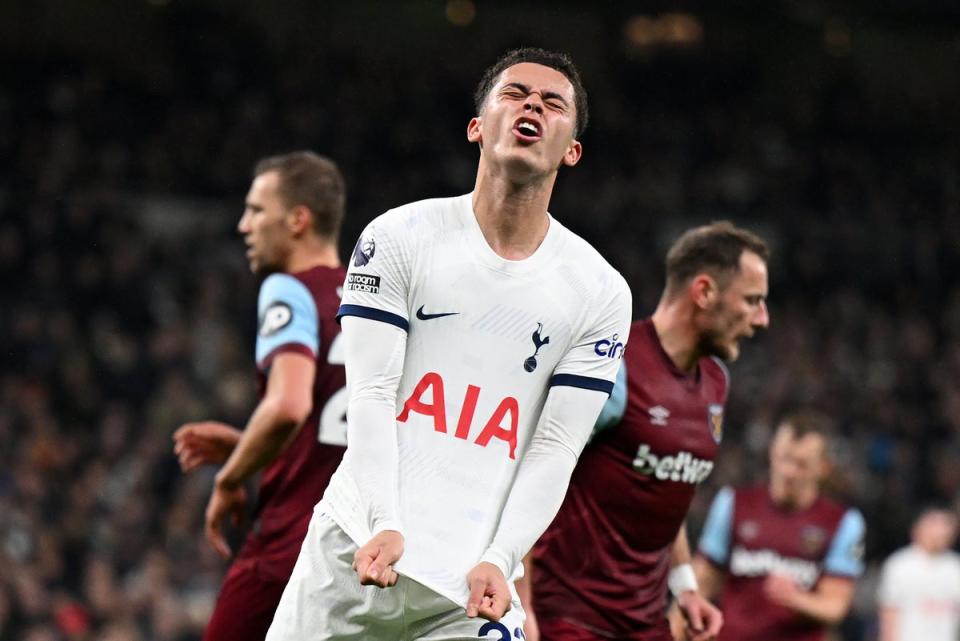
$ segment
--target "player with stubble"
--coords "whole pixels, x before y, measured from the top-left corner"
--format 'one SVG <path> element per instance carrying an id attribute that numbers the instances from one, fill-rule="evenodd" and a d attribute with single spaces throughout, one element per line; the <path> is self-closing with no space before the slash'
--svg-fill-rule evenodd
<path id="1" fill-rule="evenodd" d="M 476 114 L 467 125 L 467 140 L 479 147 L 479 165 L 472 194 L 410 203 L 379 216 L 363 231 L 350 264 L 340 311 L 349 391 L 347 452 L 318 507 L 268 637 L 270 641 L 310 639 L 514 639 L 522 635 L 523 611 L 513 587 L 523 557 L 549 523 L 561 503 L 578 456 L 614 384 L 629 325 L 632 298 L 625 280 L 591 247 L 547 212 L 558 170 L 578 164 L 583 150 L 578 139 L 587 121 L 586 95 L 575 67 L 567 56 L 537 49 L 519 49 L 505 55 L 485 73 L 476 93 Z"/>
<path id="2" fill-rule="evenodd" d="M 616 387 L 597 424 L 595 435 L 583 452 L 558 515 L 527 560 L 529 571 L 519 588 L 530 613 L 527 640 L 574 641 L 630 640 L 635 641 L 671 641 L 672 637 L 666 614 L 669 588 L 685 616 L 688 638 L 698 641 L 714 638 L 723 623 L 720 612 L 700 595 L 690 561 L 690 553 L 684 522 L 696 488 L 712 471 L 722 435 L 724 409 L 730 378 L 724 362 L 737 359 L 741 342 L 770 323 L 766 307 L 768 248 L 762 239 L 725 221 L 688 230 L 671 246 L 666 259 L 666 286 L 652 317 L 634 323 Z"/>
<path id="3" fill-rule="evenodd" d="M 337 241 L 345 207 L 344 181 L 334 162 L 311 152 L 296 152 L 263 159 L 256 166 L 238 229 L 244 240 L 251 271 L 264 278 L 259 291 L 256 361 L 260 400 L 243 431 L 216 421 L 189 423 L 174 432 L 175 452 L 185 473 L 205 464 L 222 464 L 205 512 L 206 539 L 225 560 L 232 554 L 221 527 L 226 518 L 243 521 L 247 499 L 245 482 L 262 469 L 254 526 L 231 564 L 203 639 L 207 641 L 263 641 L 293 567 L 314 508 L 342 457 L 346 442 L 346 395 L 340 330 L 335 318 L 345 271 L 339 260 Z"/>
<path id="4" fill-rule="evenodd" d="M 726 619 L 718 641 L 825 641 L 830 628 L 840 623 L 851 607 L 856 580 L 863 571 L 865 523 L 860 511 L 823 495 L 820 486 L 830 472 L 830 421 L 822 415 L 808 410 L 789 414 L 777 423 L 769 449 L 770 472 L 767 484 L 722 488 L 713 500 L 693 564 L 705 596 L 717 599 Z"/>

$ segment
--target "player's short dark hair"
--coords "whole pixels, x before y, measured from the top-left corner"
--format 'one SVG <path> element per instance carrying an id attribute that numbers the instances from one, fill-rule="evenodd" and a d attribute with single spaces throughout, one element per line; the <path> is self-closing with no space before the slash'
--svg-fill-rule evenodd
<path id="1" fill-rule="evenodd" d="M 524 47 L 509 51 L 485 71 L 474 93 L 476 113 L 481 114 L 488 95 L 503 71 L 512 66 L 522 63 L 534 63 L 549 67 L 558 71 L 566 77 L 573 87 L 576 116 L 574 137 L 578 138 L 586 128 L 589 118 L 587 94 L 581 80 L 579 72 L 572 60 L 567 54 L 530 47 Z"/>
<path id="2" fill-rule="evenodd" d="M 788 413 L 781 417 L 777 427 L 789 427 L 791 433 L 795 439 L 800 439 L 810 434 L 821 435 L 826 441 L 833 432 L 833 424 L 829 417 L 814 410 L 796 410 Z"/>
<path id="3" fill-rule="evenodd" d="M 286 207 L 291 208 L 302 204 L 311 211 L 314 231 L 320 236 L 334 240 L 338 237 L 344 215 L 346 200 L 344 179 L 336 164 L 330 159 L 310 151 L 298 151 L 290 153 L 263 158 L 255 165 L 254 172 L 255 177 L 271 171 L 277 172 L 279 177 L 278 192 Z"/>
<path id="4" fill-rule="evenodd" d="M 721 288 L 725 287 L 733 276 L 739 272 L 741 256 L 746 251 L 754 253 L 766 263 L 769 259 L 769 249 L 765 241 L 755 234 L 747 230 L 739 228 L 729 221 L 720 221 L 688 230 L 670 247 L 666 259 L 667 292 L 676 292 L 698 274 L 707 273 L 715 279 Z"/>

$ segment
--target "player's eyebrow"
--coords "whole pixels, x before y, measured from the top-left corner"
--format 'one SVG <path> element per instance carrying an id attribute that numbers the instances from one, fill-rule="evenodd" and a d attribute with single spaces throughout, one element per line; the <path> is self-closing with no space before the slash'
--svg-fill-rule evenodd
<path id="1" fill-rule="evenodd" d="M 555 99 L 561 101 L 564 105 L 568 105 L 568 101 L 559 93 L 550 91 L 540 91 L 539 93 L 544 101 Z M 515 88 L 526 94 L 533 93 L 529 86 L 518 82 L 511 82 L 504 85 L 504 89 L 509 88 Z"/>

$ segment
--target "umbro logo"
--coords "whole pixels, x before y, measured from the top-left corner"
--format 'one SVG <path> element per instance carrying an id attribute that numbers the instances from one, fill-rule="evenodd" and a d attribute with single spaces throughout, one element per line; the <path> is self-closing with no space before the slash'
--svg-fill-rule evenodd
<path id="1" fill-rule="evenodd" d="M 670 411 L 661 405 L 657 405 L 648 410 L 650 418 L 651 424 L 661 426 L 666 426 L 668 418 L 670 417 Z"/>
<path id="2" fill-rule="evenodd" d="M 458 312 L 452 312 L 429 314 L 423 312 L 424 306 L 422 305 L 416 312 L 416 317 L 420 320 L 424 321 L 459 314 Z"/>

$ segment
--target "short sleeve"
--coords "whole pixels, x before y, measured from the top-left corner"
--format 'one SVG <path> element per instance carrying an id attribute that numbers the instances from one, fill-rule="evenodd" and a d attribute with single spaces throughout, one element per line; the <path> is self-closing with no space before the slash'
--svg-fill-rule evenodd
<path id="1" fill-rule="evenodd" d="M 411 233 L 389 212 L 370 222 L 359 238 L 349 262 L 348 272 L 344 285 L 342 302 L 337 315 L 338 320 L 344 316 L 356 316 L 392 324 L 406 331 L 409 327 L 408 318 L 408 295 L 412 256 Z"/>
<path id="2" fill-rule="evenodd" d="M 617 425 L 623 419 L 627 403 L 627 370 L 625 362 L 622 360 L 612 392 L 603 407 L 594 427 L 592 438 Z"/>
<path id="3" fill-rule="evenodd" d="M 612 393 L 624 350 L 627 342 L 632 311 L 632 302 L 629 288 L 623 278 L 618 275 L 611 284 L 611 293 L 600 305 L 570 349 L 563 357 L 555 369 L 550 382 L 551 386 L 563 385 L 601 391 L 609 395 Z"/>
<path id="4" fill-rule="evenodd" d="M 298 279 L 288 274 L 277 273 L 268 277 L 261 286 L 258 301 L 258 331 L 256 343 L 256 358 L 259 369 L 266 370 L 276 355 L 283 352 L 299 352 L 315 359 L 319 347 L 318 316 L 315 302 L 308 288 Z"/>
<path id="5" fill-rule="evenodd" d="M 845 576 L 853 578 L 859 577 L 863 571 L 865 524 L 864 518 L 858 510 L 851 508 L 844 515 L 837 529 L 824 562 L 824 573 L 832 575 Z"/>
<path id="6" fill-rule="evenodd" d="M 902 559 L 902 553 L 895 553 L 883 563 L 877 593 L 877 598 L 878 604 L 882 607 L 897 607 L 903 604 L 906 596 L 904 590 L 908 583 L 901 580 L 898 570 Z"/>
<path id="7" fill-rule="evenodd" d="M 726 566 L 729 560 L 735 494 L 732 488 L 724 487 L 716 495 L 711 505 L 698 545 L 699 552 L 713 562 L 721 566 Z"/>

